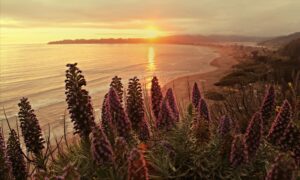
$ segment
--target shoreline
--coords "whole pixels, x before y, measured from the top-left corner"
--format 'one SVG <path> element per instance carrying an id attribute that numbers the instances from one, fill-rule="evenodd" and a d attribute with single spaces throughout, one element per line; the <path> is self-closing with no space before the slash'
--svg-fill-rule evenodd
<path id="1" fill-rule="evenodd" d="M 193 86 L 196 81 L 201 92 L 206 92 L 209 90 L 214 90 L 218 88 L 214 85 L 220 78 L 227 74 L 231 71 L 233 65 L 236 65 L 239 61 L 237 57 L 235 57 L 236 53 L 233 47 L 228 46 L 216 47 L 206 46 L 214 49 L 220 55 L 214 59 L 210 63 L 215 69 L 211 71 L 202 73 L 200 72 L 195 74 L 179 77 L 163 85 L 162 90 L 164 94 L 168 88 L 172 88 L 176 97 L 177 101 L 180 102 L 186 103 L 190 101 Z"/>

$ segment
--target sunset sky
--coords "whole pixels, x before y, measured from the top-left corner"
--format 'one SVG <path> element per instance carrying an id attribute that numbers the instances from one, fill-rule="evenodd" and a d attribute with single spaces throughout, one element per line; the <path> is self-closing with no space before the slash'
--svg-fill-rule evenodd
<path id="1" fill-rule="evenodd" d="M 62 39 L 124 37 L 149 37 L 178 34 L 215 34 L 261 36 L 273 36 L 291 33 L 296 31 L 300 31 L 300 0 L 181 0 L 115 0 L 0 0 L 1 16 L 0 24 L 1 28 L 0 35 L 0 40 L 2 44 L 13 43 L 44 43 L 49 41 Z"/>

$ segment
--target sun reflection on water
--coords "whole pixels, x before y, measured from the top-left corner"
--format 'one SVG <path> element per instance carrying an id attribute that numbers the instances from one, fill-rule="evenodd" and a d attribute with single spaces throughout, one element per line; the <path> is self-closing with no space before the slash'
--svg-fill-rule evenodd
<path id="1" fill-rule="evenodd" d="M 153 47 L 149 47 L 148 50 L 148 61 L 147 70 L 151 72 L 155 71 L 156 70 L 155 59 L 155 49 Z"/>

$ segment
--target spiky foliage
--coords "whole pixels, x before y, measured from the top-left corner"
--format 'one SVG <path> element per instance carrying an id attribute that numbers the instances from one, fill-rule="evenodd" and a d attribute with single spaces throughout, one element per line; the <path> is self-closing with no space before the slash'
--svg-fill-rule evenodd
<path id="1" fill-rule="evenodd" d="M 144 103 L 141 85 L 138 78 L 137 77 L 133 77 L 133 78 L 129 80 L 127 92 L 127 96 L 126 101 L 127 99 L 126 106 L 126 111 L 128 115 L 128 117 L 131 122 L 133 130 L 137 132 L 139 127 L 140 122 L 142 122 L 144 118 L 145 114 L 144 113 Z"/>
<path id="2" fill-rule="evenodd" d="M 145 162 L 144 155 L 137 149 L 135 148 L 131 150 L 130 155 L 128 159 L 128 180 L 148 180 L 149 178 L 148 169 L 146 165 L 146 160 Z"/>
<path id="3" fill-rule="evenodd" d="M 160 112 L 156 122 L 156 127 L 160 129 L 169 130 L 171 130 L 175 125 L 175 123 L 176 119 L 172 110 L 166 98 L 164 98 L 161 104 Z"/>
<path id="4" fill-rule="evenodd" d="M 11 163 L 9 161 L 7 154 L 5 145 L 5 141 L 2 133 L 2 129 L 0 126 L 0 179 L 9 179 L 13 178 L 11 176 Z"/>
<path id="5" fill-rule="evenodd" d="M 206 101 L 202 98 L 201 98 L 198 105 L 197 109 L 197 113 L 205 120 L 209 122 L 210 121 L 210 117 L 208 107 Z"/>
<path id="6" fill-rule="evenodd" d="M 227 135 L 229 132 L 230 134 L 232 124 L 232 120 L 226 115 L 225 115 L 221 117 L 219 121 L 218 133 L 220 137 Z"/>
<path id="7" fill-rule="evenodd" d="M 121 77 L 115 76 L 114 78 L 113 76 L 110 86 L 112 88 L 114 88 L 119 97 L 120 102 L 122 103 L 123 101 L 123 92 L 124 94 L 123 89 L 123 85 L 121 81 L 122 79 Z"/>
<path id="8" fill-rule="evenodd" d="M 159 84 L 158 80 L 156 76 L 154 76 L 152 80 L 151 89 L 151 94 L 152 110 L 154 115 L 156 119 L 158 118 L 160 110 L 160 107 L 163 97 L 161 90 L 161 88 Z"/>
<path id="9" fill-rule="evenodd" d="M 162 147 L 167 153 L 170 158 L 174 158 L 176 154 L 176 152 L 175 148 L 170 144 L 171 143 L 165 140 L 161 140 L 163 141 L 159 141 L 161 142 L 159 143 Z"/>
<path id="10" fill-rule="evenodd" d="M 107 104 L 108 102 L 108 107 L 110 114 L 112 118 L 112 122 L 117 131 L 117 135 L 123 137 L 128 141 L 131 137 L 131 124 L 128 118 L 120 101 L 116 92 L 113 88 L 110 88 L 108 95 Z"/>
<path id="11" fill-rule="evenodd" d="M 173 113 L 176 121 L 178 122 L 179 120 L 179 113 L 177 105 L 174 94 L 172 88 L 169 88 L 166 93 L 166 96 L 165 96 Z"/>
<path id="12" fill-rule="evenodd" d="M 267 139 L 274 145 L 278 145 L 279 143 L 280 138 L 283 136 L 284 132 L 288 125 L 291 119 L 291 106 L 287 100 L 285 100 L 282 105 L 280 111 L 277 115 L 275 120 L 274 120 L 267 136 Z"/>
<path id="13" fill-rule="evenodd" d="M 228 160 L 230 155 L 232 139 L 233 139 L 231 132 L 232 124 L 232 120 L 226 115 L 225 115 L 221 117 L 219 121 L 218 134 L 220 142 L 220 154 L 222 158 Z"/>
<path id="14" fill-rule="evenodd" d="M 102 129 L 101 128 L 100 126 L 97 126 L 93 128 L 91 142 L 91 151 L 93 159 L 96 163 L 97 165 L 102 166 L 106 164 L 112 164 L 114 160 L 114 157 L 111 145 Z"/>
<path id="15" fill-rule="evenodd" d="M 37 118 L 27 98 L 23 97 L 18 105 L 20 109 L 19 110 L 18 116 L 20 121 L 20 125 L 24 139 L 27 150 L 27 151 L 32 152 L 36 155 L 40 156 L 44 147 L 44 138 L 43 140 L 41 129 Z"/>
<path id="16" fill-rule="evenodd" d="M 294 180 L 295 178 L 295 174 L 294 172 L 296 167 L 293 161 L 286 155 L 285 155 L 282 154 L 277 157 L 269 170 L 265 179 L 268 180 Z"/>
<path id="17" fill-rule="evenodd" d="M 293 150 L 297 148 L 297 146 L 300 146 L 300 131 L 298 127 L 292 122 L 290 122 L 284 132 L 282 138 L 281 136 L 279 142 L 278 140 L 278 145 L 284 150 Z"/>
<path id="18" fill-rule="evenodd" d="M 255 156 L 260 144 L 262 136 L 263 126 L 262 122 L 263 124 L 261 113 L 257 113 L 259 112 L 255 113 L 249 123 L 244 136 L 245 151 L 247 151 L 247 160 L 255 159 L 254 158 Z"/>
<path id="19" fill-rule="evenodd" d="M 266 93 L 260 110 L 262 116 L 264 131 L 266 134 L 270 124 L 269 122 L 269 118 L 270 120 L 271 116 L 275 111 L 275 91 L 273 86 L 270 86 Z"/>
<path id="20" fill-rule="evenodd" d="M 148 122 L 144 119 L 139 123 L 138 130 L 138 136 L 141 141 L 147 141 L 150 137 L 150 128 Z"/>
<path id="21" fill-rule="evenodd" d="M 83 89 L 83 86 L 86 86 L 86 81 L 83 75 L 82 76 L 82 71 L 77 67 L 77 63 L 73 63 L 75 64 L 67 64 L 68 70 L 66 70 L 66 75 L 65 86 L 66 90 L 65 92 L 66 96 L 66 100 L 68 104 L 68 108 L 71 118 L 72 123 L 73 122 L 74 126 L 75 134 L 79 134 L 81 138 L 85 139 L 84 140 L 88 139 L 88 138 L 93 126 L 95 126 L 93 111 L 93 108 L 91 102 L 91 98 L 87 90 Z"/>
<path id="22" fill-rule="evenodd" d="M 15 131 L 13 130 L 12 129 L 9 135 L 9 138 L 7 142 L 7 154 L 11 163 L 12 167 L 12 172 L 15 178 L 15 179 L 22 180 L 26 180 L 27 178 L 26 166 L 25 162 L 20 145 L 20 143 L 17 135 Z"/>
<path id="23" fill-rule="evenodd" d="M 193 88 L 192 95 L 192 102 L 195 108 L 197 108 L 200 100 L 201 99 L 201 95 L 200 91 L 198 87 L 198 85 L 195 81 Z"/>
<path id="24" fill-rule="evenodd" d="M 104 132 L 107 136 L 110 142 L 113 143 L 116 135 L 114 126 L 113 125 L 111 113 L 108 111 L 110 111 L 108 102 L 107 97 L 108 99 L 108 94 L 105 94 L 102 106 L 101 113 L 101 126 Z"/>
<path id="25" fill-rule="evenodd" d="M 297 147 L 295 147 L 292 151 L 292 157 L 293 157 L 295 161 L 297 166 L 300 167 L 300 144 L 298 144 Z"/>
<path id="26" fill-rule="evenodd" d="M 232 143 L 230 157 L 230 162 L 233 167 L 237 167 L 247 162 L 247 155 L 245 149 L 245 147 L 243 141 L 243 136 L 241 135 L 235 135 L 233 140 Z"/>

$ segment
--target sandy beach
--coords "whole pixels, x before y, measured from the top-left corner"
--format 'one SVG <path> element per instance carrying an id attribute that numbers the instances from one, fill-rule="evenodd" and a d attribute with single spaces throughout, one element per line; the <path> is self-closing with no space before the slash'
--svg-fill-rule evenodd
<path id="1" fill-rule="evenodd" d="M 199 86 L 201 92 L 204 92 L 209 90 L 213 90 L 217 88 L 214 84 L 215 83 L 222 77 L 230 72 L 232 66 L 238 63 L 238 58 L 236 57 L 236 53 L 234 49 L 232 47 L 228 46 L 224 46 L 222 47 L 211 47 L 214 48 L 219 53 L 219 57 L 215 58 L 211 63 L 212 66 L 216 67 L 216 69 L 212 71 L 205 73 L 201 73 L 177 78 L 170 82 L 169 82 L 163 86 L 163 90 L 165 93 L 168 88 L 173 88 L 173 90 L 176 96 L 177 100 L 177 101 L 185 103 L 188 102 L 190 97 L 191 97 L 191 93 L 193 86 L 194 83 L 197 82 Z"/>

